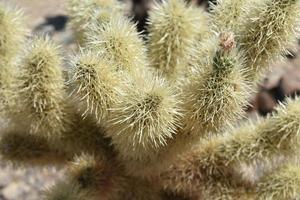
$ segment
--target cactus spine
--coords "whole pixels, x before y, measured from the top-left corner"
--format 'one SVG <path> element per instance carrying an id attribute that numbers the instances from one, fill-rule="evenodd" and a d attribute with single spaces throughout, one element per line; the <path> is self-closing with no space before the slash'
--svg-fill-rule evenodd
<path id="1" fill-rule="evenodd" d="M 8 114 L 13 111 L 14 101 L 12 92 L 14 85 L 13 83 L 15 78 L 15 71 L 14 67 L 17 62 L 16 56 L 21 49 L 24 42 L 25 36 L 27 33 L 27 31 L 23 24 L 24 23 L 23 18 L 24 18 L 23 14 L 20 10 L 6 7 L 2 2 L 0 5 L 0 27 L 1 31 L 0 36 L 0 97 L 0 112 Z"/>
<path id="2" fill-rule="evenodd" d="M 211 13 L 207 14 L 182 0 L 173 0 L 157 2 L 151 11 L 148 24 L 149 35 L 143 39 L 137 31 L 135 24 L 125 17 L 123 5 L 113 0 L 87 0 L 81 1 L 69 0 L 68 8 L 71 20 L 70 24 L 80 45 L 74 56 L 70 56 L 68 62 L 64 62 L 58 46 L 47 38 L 24 38 L 25 31 L 20 24 L 19 12 L 0 7 L 0 72 L 1 109 L 11 115 L 0 112 L 2 118 L 8 118 L 8 127 L 1 127 L 0 152 L 3 159 L 14 164 L 32 165 L 65 164 L 69 167 L 65 178 L 45 192 L 44 200 L 118 200 L 122 199 L 151 200 L 185 199 L 232 200 L 238 199 L 247 200 L 266 199 L 270 200 L 299 199 L 299 165 L 294 159 L 299 151 L 300 99 L 289 100 L 278 107 L 275 113 L 259 121 L 236 124 L 238 119 L 245 117 L 243 109 L 259 77 L 290 43 L 295 39 L 299 17 L 299 0 L 270 0 L 256 1 L 218 0 Z M 28 44 L 22 56 L 15 56 L 23 43 Z M 8 108 L 5 102 L 13 102 L 13 107 Z M 13 72 L 17 73 L 12 78 L 5 78 Z M 286 162 L 278 162 L 281 158 Z"/>
<path id="3" fill-rule="evenodd" d="M 149 52 L 149 57 L 153 66 L 166 76 L 170 78 L 179 70 L 184 66 L 187 61 L 193 43 L 199 35 L 200 27 L 198 25 L 202 18 L 198 14 L 202 10 L 197 10 L 192 7 L 188 7 L 183 0 L 176 0 L 168 2 L 164 0 L 162 4 L 157 4 L 150 13 L 149 32 L 150 32 L 148 41 L 150 49 Z"/>
<path id="4" fill-rule="evenodd" d="M 285 0 L 281 1 L 275 0 L 269 0 L 265 1 L 260 1 L 247 4 L 245 9 L 248 10 L 248 14 L 244 16 L 243 23 L 244 25 L 239 34 L 241 35 L 240 42 L 241 49 L 245 52 L 246 64 L 246 68 L 249 69 L 249 79 L 257 78 L 257 74 L 262 72 L 274 61 L 280 59 L 281 53 L 286 50 L 287 46 L 293 42 L 298 34 L 298 30 L 297 30 L 299 22 L 299 1 L 291 0 Z M 277 16 L 274 18 L 271 16 Z"/>
<path id="5" fill-rule="evenodd" d="M 22 105 L 22 115 L 27 116 L 29 121 L 29 133 L 42 134 L 50 137 L 53 135 L 60 135 L 68 128 L 69 120 L 67 114 L 67 104 L 65 100 L 66 95 L 64 88 L 64 81 L 62 71 L 62 62 L 59 54 L 58 47 L 53 44 L 49 39 L 35 38 L 29 45 L 29 47 L 23 60 L 20 76 L 18 78 L 19 82 L 18 87 L 18 94 L 20 101 L 21 99 L 20 105 Z"/>

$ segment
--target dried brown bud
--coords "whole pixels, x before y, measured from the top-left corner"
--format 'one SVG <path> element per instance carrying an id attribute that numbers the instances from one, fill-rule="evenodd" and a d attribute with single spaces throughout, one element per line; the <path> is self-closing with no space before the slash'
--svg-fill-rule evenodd
<path id="1" fill-rule="evenodd" d="M 219 39 L 220 43 L 219 42 L 220 48 L 221 46 L 223 50 L 227 52 L 231 51 L 234 47 L 235 49 L 236 43 L 234 39 L 234 34 L 230 32 L 222 32 L 224 33 L 220 33 Z"/>

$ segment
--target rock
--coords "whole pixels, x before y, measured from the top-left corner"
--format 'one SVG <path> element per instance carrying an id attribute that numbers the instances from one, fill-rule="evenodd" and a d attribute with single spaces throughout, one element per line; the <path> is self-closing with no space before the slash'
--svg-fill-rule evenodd
<path id="1" fill-rule="evenodd" d="M 272 96 L 266 91 L 261 91 L 257 96 L 255 100 L 255 103 L 257 107 L 257 109 L 260 115 L 265 116 L 269 113 L 273 111 L 275 106 L 276 106 L 276 102 Z"/>
<path id="2" fill-rule="evenodd" d="M 12 183 L 11 183 L 6 187 L 2 190 L 2 193 L 5 199 L 6 198 L 8 200 L 12 200 L 23 199 L 24 194 L 29 191 L 29 187 L 24 183 L 20 182 L 14 182 Z"/>
<path id="3" fill-rule="evenodd" d="M 11 182 L 11 178 L 10 174 L 5 172 L 5 171 L 2 170 L 0 174 L 0 189 L 1 189 L 7 185 Z"/>

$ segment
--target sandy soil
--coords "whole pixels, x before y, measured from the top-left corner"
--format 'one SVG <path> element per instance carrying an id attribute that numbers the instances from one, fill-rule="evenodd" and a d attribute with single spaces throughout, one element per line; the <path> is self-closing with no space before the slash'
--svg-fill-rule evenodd
<path id="1" fill-rule="evenodd" d="M 4 163 L 0 159 L 0 200 L 36 200 L 41 199 L 41 191 L 46 187 L 52 184 L 63 175 L 63 171 L 52 168 L 38 169 L 34 168 L 20 169 L 14 169 Z M 0 0 L 0 1 L 14 5 L 23 9 L 28 19 L 28 26 L 32 28 L 44 21 L 44 17 L 57 15 L 66 13 L 65 8 L 65 4 L 66 0 Z M 267 89 L 274 87 L 282 77 L 286 77 L 283 82 L 283 87 L 291 91 L 284 91 L 288 93 L 292 93 L 296 90 L 300 90 L 300 56 L 294 60 L 285 64 L 279 63 L 273 72 L 269 73 L 268 80 L 265 82 L 263 87 Z M 267 91 L 265 95 L 259 100 L 273 107 L 276 103 L 272 98 L 268 99 L 270 95 Z M 62 34 L 58 37 L 69 37 Z"/>
<path id="2" fill-rule="evenodd" d="M 16 5 L 18 7 L 23 9 L 26 15 L 29 19 L 27 24 L 31 27 L 33 27 L 37 24 L 42 22 L 44 17 L 44 16 L 48 16 L 60 14 L 64 14 L 65 12 L 65 4 L 66 0 L 0 0 L 0 2 L 3 2 L 8 3 L 14 6 Z"/>

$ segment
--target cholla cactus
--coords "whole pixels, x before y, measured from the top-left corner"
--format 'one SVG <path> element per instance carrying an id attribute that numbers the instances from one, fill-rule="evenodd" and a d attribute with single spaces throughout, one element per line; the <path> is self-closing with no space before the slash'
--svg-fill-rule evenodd
<path id="1" fill-rule="evenodd" d="M 0 45 L 1 66 L 0 77 L 1 89 L 2 117 L 8 119 L 8 126 L 1 129 L 0 150 L 3 159 L 23 166 L 34 165 L 66 164 L 69 170 L 65 178 L 45 192 L 44 200 L 165 200 L 169 199 L 210 200 L 292 200 L 300 198 L 300 167 L 296 157 L 300 147 L 300 100 L 296 98 L 280 105 L 274 114 L 254 122 L 237 123 L 244 115 L 244 109 L 259 77 L 296 37 L 300 10 L 300 2 L 296 0 L 219 0 L 210 14 L 181 0 L 172 0 L 156 3 L 150 14 L 148 26 L 149 35 L 145 39 L 137 32 L 135 24 L 126 18 L 121 4 L 113 0 L 89 0 L 81 1 L 69 0 L 69 11 L 72 25 L 79 45 L 77 55 L 69 56 L 68 67 L 64 67 L 63 58 L 59 47 L 48 38 L 32 37 L 26 43 L 18 11 L 12 11 L 1 4 L 0 11 Z M 15 63 L 18 48 L 24 52 Z M 16 76 L 7 77 L 12 72 L 16 72 Z M 5 102 L 14 102 L 8 107 Z"/>
<path id="2" fill-rule="evenodd" d="M 57 47 L 47 39 L 36 38 L 29 45 L 28 54 L 24 55 L 23 62 L 20 63 L 21 67 L 16 88 L 18 92 L 16 98 L 18 98 L 20 102 L 18 104 L 23 106 L 20 109 L 21 113 L 20 114 L 22 119 L 28 119 L 29 128 L 29 132 L 35 134 L 35 133 L 48 135 L 51 139 L 51 135 L 56 134 L 61 134 L 68 129 L 69 124 L 67 115 L 67 101 L 65 101 L 65 96 L 63 74 L 61 70 L 61 65 L 62 61 Z"/>
<path id="3" fill-rule="evenodd" d="M 0 108 L 0 112 L 3 113 L 7 112 L 13 104 L 13 100 L 11 96 L 12 86 L 15 73 L 14 67 L 16 63 L 16 55 L 20 50 L 24 41 L 26 33 L 26 28 L 24 27 L 23 16 L 22 11 L 8 7 L 6 8 L 2 6 L 0 9 L 0 27 L 1 31 L 0 36 L 0 93 L 0 101 L 1 103 Z"/>
<path id="4" fill-rule="evenodd" d="M 69 0 L 67 1 L 68 5 L 68 11 L 70 15 L 71 19 L 71 21 L 70 25 L 73 29 L 78 43 L 82 45 L 85 43 L 86 35 L 86 30 L 88 26 L 88 24 L 92 21 L 98 21 L 102 23 L 109 20 L 110 16 L 120 15 L 121 13 L 122 8 L 119 2 L 118 2 L 114 0 L 85 0 L 81 1 L 73 0 Z"/>

